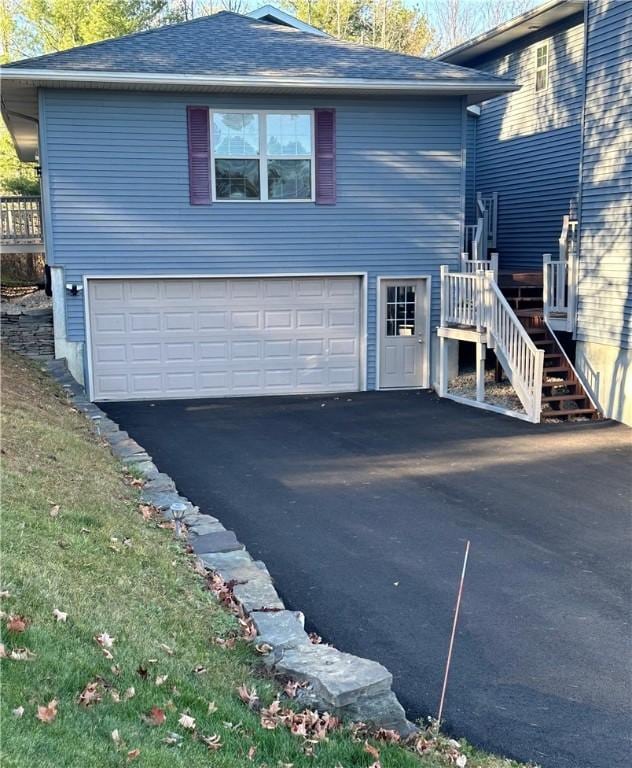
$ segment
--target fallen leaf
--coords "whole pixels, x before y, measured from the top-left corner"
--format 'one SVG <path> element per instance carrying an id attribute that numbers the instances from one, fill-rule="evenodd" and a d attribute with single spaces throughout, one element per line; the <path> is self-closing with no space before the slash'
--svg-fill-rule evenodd
<path id="1" fill-rule="evenodd" d="M 130 762 L 134 760 L 139 757 L 140 753 L 140 749 L 136 748 L 129 751 L 128 750 L 127 757 L 127 761 Z"/>
<path id="2" fill-rule="evenodd" d="M 8 617 L 7 625 L 7 629 L 9 632 L 20 633 L 24 632 L 27 629 L 29 622 L 24 616 L 18 615 L 12 615 Z"/>
<path id="3" fill-rule="evenodd" d="M 249 709 L 255 709 L 259 704 L 259 698 L 255 688 L 253 687 L 249 690 L 246 685 L 241 685 L 237 690 L 239 696 L 242 701 L 247 705 Z"/>
<path id="4" fill-rule="evenodd" d="M 257 749 L 256 746 L 251 746 L 248 751 L 247 755 L 249 760 L 253 761 L 256 754 Z"/>
<path id="5" fill-rule="evenodd" d="M 142 718 L 145 723 L 153 727 L 162 725 L 165 723 L 166 719 L 165 711 L 159 707 L 153 706 L 149 712 Z"/>
<path id="6" fill-rule="evenodd" d="M 121 670 L 120 666 L 116 664 L 111 666 L 111 671 L 115 676 L 119 676 L 121 674 Z"/>
<path id="7" fill-rule="evenodd" d="M 211 736 L 202 736 L 200 737 L 203 743 L 207 746 L 209 750 L 215 751 L 219 750 L 222 746 L 221 740 L 219 735 L 214 734 Z"/>
<path id="8" fill-rule="evenodd" d="M 110 649 L 112 648 L 116 638 L 111 637 L 107 632 L 104 632 L 94 638 L 97 643 L 103 648 Z"/>
<path id="9" fill-rule="evenodd" d="M 465 768 L 465 767 L 467 763 L 467 759 L 466 755 L 462 754 L 456 758 L 455 765 L 459 768 Z"/>
<path id="10" fill-rule="evenodd" d="M 118 729 L 116 729 L 111 732 L 111 737 L 116 746 L 120 746 L 122 742 Z"/>
<path id="11" fill-rule="evenodd" d="M 364 751 L 368 753 L 372 757 L 377 760 L 378 760 L 380 756 L 380 752 L 377 748 L 365 741 L 364 746 Z"/>
<path id="12" fill-rule="evenodd" d="M 214 701 L 208 703 L 207 713 L 210 715 L 215 713 L 216 711 L 217 713 L 218 708 Z"/>
<path id="13" fill-rule="evenodd" d="M 181 735 L 173 732 L 169 732 L 166 737 L 162 739 L 162 742 L 170 746 L 180 746 L 182 739 Z"/>
<path id="14" fill-rule="evenodd" d="M 60 509 L 60 505 L 58 504 L 53 505 L 49 511 L 49 513 L 50 517 L 55 518 L 58 516 Z"/>
<path id="15" fill-rule="evenodd" d="M 207 672 L 207 668 L 203 666 L 199 665 L 195 667 L 194 667 L 192 671 L 196 674 L 201 675 L 201 674 L 205 674 Z"/>
<path id="16" fill-rule="evenodd" d="M 61 611 L 56 608 L 53 611 L 53 615 L 57 621 L 58 622 L 64 623 L 67 621 L 67 617 L 68 617 L 67 613 Z"/>
<path id="17" fill-rule="evenodd" d="M 170 647 L 163 643 L 160 643 L 160 648 L 166 652 L 170 656 L 174 655 L 174 650 L 170 648 Z"/>
<path id="18" fill-rule="evenodd" d="M 120 697 L 120 693 L 115 689 L 111 689 L 110 693 L 112 700 L 116 703 L 120 703 L 121 698 Z"/>
<path id="19" fill-rule="evenodd" d="M 12 710 L 13 717 L 20 718 L 23 716 L 24 712 L 25 711 L 23 706 L 20 706 Z"/>
<path id="20" fill-rule="evenodd" d="M 0 590 L 0 599 L 6 599 L 11 597 L 9 590 Z"/>
<path id="21" fill-rule="evenodd" d="M 260 643 L 255 645 L 256 652 L 262 655 L 267 655 L 273 650 L 273 646 L 267 643 Z"/>
<path id="22" fill-rule="evenodd" d="M 29 649 L 24 647 L 12 649 L 8 657 L 13 660 L 25 661 L 31 660 L 35 658 L 36 654 Z"/>
<path id="23" fill-rule="evenodd" d="M 168 675 L 158 675 L 155 680 L 156 687 L 157 686 L 159 686 L 165 683 L 168 678 Z"/>
<path id="24" fill-rule="evenodd" d="M 285 685 L 283 689 L 288 698 L 295 698 L 300 684 L 296 681 L 288 681 Z"/>
<path id="25" fill-rule="evenodd" d="M 178 722 L 183 728 L 190 730 L 195 730 L 195 719 L 192 717 L 182 712 Z"/>
<path id="26" fill-rule="evenodd" d="M 6 649 L 4 643 L 0 643 L 0 658 L 6 658 L 7 656 Z"/>
<path id="27" fill-rule="evenodd" d="M 309 639 L 311 643 L 316 644 L 321 644 L 322 642 L 322 638 L 317 634 L 318 633 L 313 632 L 309 633 Z"/>
<path id="28" fill-rule="evenodd" d="M 127 688 L 123 695 L 123 699 L 126 701 L 129 700 L 135 696 L 135 689 L 133 686 L 129 686 L 131 687 Z"/>
<path id="29" fill-rule="evenodd" d="M 86 707 L 89 707 L 101 701 L 102 697 L 100 691 L 100 685 L 98 681 L 92 681 L 86 685 L 84 689 L 79 696 L 78 701 L 79 705 Z"/>
<path id="30" fill-rule="evenodd" d="M 57 699 L 53 699 L 45 706 L 37 706 L 37 719 L 45 723 L 50 723 L 54 721 L 58 713 L 57 707 L 58 703 Z"/>

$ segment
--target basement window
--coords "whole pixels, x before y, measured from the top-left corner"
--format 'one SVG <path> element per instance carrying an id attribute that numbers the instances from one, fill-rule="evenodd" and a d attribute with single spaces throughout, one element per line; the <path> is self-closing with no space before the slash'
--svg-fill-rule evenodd
<path id="1" fill-rule="evenodd" d="M 537 46 L 535 58 L 535 89 L 536 93 L 542 92 L 547 90 L 548 86 L 549 49 L 549 43 L 547 42 Z"/>

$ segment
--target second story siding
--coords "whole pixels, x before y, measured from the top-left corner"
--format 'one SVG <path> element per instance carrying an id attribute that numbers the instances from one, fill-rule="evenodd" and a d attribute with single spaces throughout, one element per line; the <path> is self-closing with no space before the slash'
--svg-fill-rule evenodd
<path id="1" fill-rule="evenodd" d="M 632 1 L 592 0 L 589 11 L 584 129 L 580 231 L 580 268 L 578 294 L 577 339 L 583 340 L 623 347 L 632 347 Z"/>
<path id="2" fill-rule="evenodd" d="M 483 192 L 497 192 L 499 201 L 497 247 L 503 268 L 541 268 L 542 252 L 555 252 L 564 214 L 568 212 L 569 200 L 577 196 L 578 188 L 583 92 L 583 56 L 584 34 L 583 13 L 544 31 L 540 31 L 494 53 L 492 58 L 467 62 L 470 66 L 515 80 L 521 87 L 520 91 L 482 103 L 477 129 L 476 190 Z M 536 50 L 548 42 L 548 85 L 536 93 Z"/>

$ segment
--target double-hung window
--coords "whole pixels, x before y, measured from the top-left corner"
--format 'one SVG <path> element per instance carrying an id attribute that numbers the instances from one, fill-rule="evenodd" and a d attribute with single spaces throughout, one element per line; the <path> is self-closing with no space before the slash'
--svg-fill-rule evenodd
<path id="1" fill-rule="evenodd" d="M 314 165 L 313 114 L 307 111 L 296 112 L 282 111 L 230 111 L 212 111 L 211 131 L 212 135 L 212 167 L 214 199 L 220 201 L 310 201 L 314 199 Z"/>
<path id="2" fill-rule="evenodd" d="M 548 86 L 549 49 L 549 44 L 546 42 L 537 46 L 535 57 L 535 89 L 536 93 L 547 90 Z"/>

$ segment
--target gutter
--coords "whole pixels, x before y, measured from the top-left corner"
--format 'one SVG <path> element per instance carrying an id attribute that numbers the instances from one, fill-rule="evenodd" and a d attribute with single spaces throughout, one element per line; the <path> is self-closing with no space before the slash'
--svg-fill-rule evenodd
<path id="1" fill-rule="evenodd" d="M 188 86 L 241 89 L 251 87 L 287 88 L 301 90 L 325 89 L 373 91 L 395 91 L 417 93 L 444 93 L 462 95 L 472 92 L 497 94 L 517 90 L 518 86 L 508 81 L 489 82 L 490 80 L 457 82 L 452 79 L 432 81 L 396 80 L 374 80 L 355 78 L 304 78 L 281 76 L 221 76 L 120 72 L 69 71 L 33 69 L 1 68 L 0 75 L 4 81 L 37 81 L 43 85 L 50 83 L 105 84 L 123 85 Z"/>

